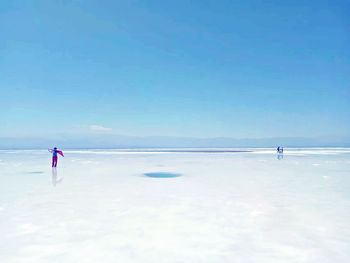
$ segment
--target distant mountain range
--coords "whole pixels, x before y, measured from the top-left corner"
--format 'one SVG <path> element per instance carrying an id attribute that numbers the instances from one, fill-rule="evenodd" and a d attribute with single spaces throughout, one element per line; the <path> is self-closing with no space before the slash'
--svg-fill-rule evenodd
<path id="1" fill-rule="evenodd" d="M 185 148 L 189 147 L 194 148 L 199 148 L 203 147 L 207 148 L 214 147 L 220 148 L 251 147 L 275 147 L 279 145 L 286 147 L 350 147 L 350 137 L 320 137 L 314 138 L 292 137 L 266 138 L 252 138 L 240 139 L 219 137 L 221 138 L 200 138 L 178 137 L 156 136 L 139 137 L 118 135 L 93 135 L 77 137 L 78 136 L 63 136 L 54 139 L 46 138 L 0 138 L 0 149 L 21 149 L 46 148 L 55 146 L 68 149 L 81 148 Z"/>

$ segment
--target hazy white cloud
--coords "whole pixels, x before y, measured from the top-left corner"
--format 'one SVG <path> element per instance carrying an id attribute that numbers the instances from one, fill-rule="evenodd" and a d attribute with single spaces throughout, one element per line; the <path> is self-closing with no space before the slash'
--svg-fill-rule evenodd
<path id="1" fill-rule="evenodd" d="M 112 128 L 105 127 L 100 125 L 90 125 L 89 128 L 91 131 L 98 132 L 108 132 L 112 131 Z"/>

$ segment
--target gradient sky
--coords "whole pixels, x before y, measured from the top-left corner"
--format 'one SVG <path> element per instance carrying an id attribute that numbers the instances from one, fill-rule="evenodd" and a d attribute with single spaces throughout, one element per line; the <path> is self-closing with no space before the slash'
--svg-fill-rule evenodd
<path id="1" fill-rule="evenodd" d="M 158 135 L 204 137 L 232 137 L 241 138 L 287 136 L 345 136 L 350 134 L 350 1 L 298 1 L 293 0 L 279 1 L 222 0 L 174 1 L 21 1 L 9 0 L 0 2 L 0 136 L 53 136 L 60 134 L 110 133 L 140 136 Z"/>

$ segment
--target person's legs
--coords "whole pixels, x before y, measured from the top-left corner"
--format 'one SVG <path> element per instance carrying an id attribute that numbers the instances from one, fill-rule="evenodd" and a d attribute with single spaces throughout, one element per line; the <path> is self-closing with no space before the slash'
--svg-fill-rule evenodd
<path id="1" fill-rule="evenodd" d="M 57 167 L 57 160 L 58 158 L 57 157 L 53 157 L 52 160 L 52 167 Z"/>

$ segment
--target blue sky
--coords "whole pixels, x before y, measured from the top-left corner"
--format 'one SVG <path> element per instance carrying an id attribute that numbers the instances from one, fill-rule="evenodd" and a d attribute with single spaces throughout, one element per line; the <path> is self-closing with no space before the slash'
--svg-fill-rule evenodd
<path id="1" fill-rule="evenodd" d="M 61 1 L 2 1 L 0 5 L 0 103 L 1 137 L 49 136 L 87 134 L 116 134 L 138 136 L 228 137 L 232 138 L 345 136 L 350 134 L 350 20 L 348 15 L 349 1 L 207 1 Z"/>

